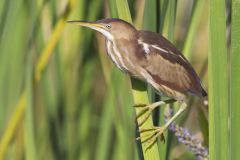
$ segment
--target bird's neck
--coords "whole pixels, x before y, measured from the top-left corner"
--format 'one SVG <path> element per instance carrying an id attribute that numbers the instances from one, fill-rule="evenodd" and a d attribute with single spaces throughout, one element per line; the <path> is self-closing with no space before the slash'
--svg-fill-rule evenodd
<path id="1" fill-rule="evenodd" d="M 117 66 L 119 68 L 124 71 L 127 71 L 130 66 L 131 68 L 130 62 L 134 60 L 132 59 L 135 59 L 135 55 L 137 47 L 136 44 L 135 40 L 131 39 L 119 39 L 115 40 L 106 40 L 106 48 L 107 52 L 111 59 Z"/>

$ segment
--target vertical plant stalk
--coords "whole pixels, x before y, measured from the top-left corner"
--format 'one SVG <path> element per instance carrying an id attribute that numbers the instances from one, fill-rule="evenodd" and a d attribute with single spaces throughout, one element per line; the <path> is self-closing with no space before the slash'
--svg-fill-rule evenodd
<path id="1" fill-rule="evenodd" d="M 201 1 L 197 1 L 193 2 L 195 3 L 193 8 L 191 20 L 188 31 L 187 37 L 186 37 L 183 49 L 184 56 L 188 59 L 191 59 L 192 54 L 191 53 L 192 48 L 194 39 L 196 35 L 197 29 L 198 29 L 202 14 L 204 8 L 205 2 L 206 1 L 202 0 Z"/>
<path id="2" fill-rule="evenodd" d="M 227 62 L 226 34 L 225 9 L 225 0 L 210 0 L 210 27 L 209 38 L 210 45 L 209 43 L 210 48 L 209 53 L 209 87 L 209 128 L 210 136 L 209 134 L 210 157 L 211 160 L 223 160 L 230 159 L 229 151 L 228 122 L 229 117 L 228 116 L 228 80 L 227 75 L 228 71 Z"/>
<path id="3" fill-rule="evenodd" d="M 37 158 L 37 155 L 35 137 L 34 123 L 33 112 L 33 107 L 34 109 L 33 102 L 33 85 L 32 81 L 33 73 L 33 53 L 29 53 L 31 54 L 28 56 L 26 71 L 27 71 L 26 76 L 25 88 L 26 92 L 26 100 L 27 100 L 25 112 L 24 129 L 25 156 L 27 160 L 33 159 L 34 160 L 38 159 Z"/>
<path id="4" fill-rule="evenodd" d="M 35 73 L 35 81 L 39 83 L 41 76 L 42 72 L 46 67 L 57 43 L 64 28 L 65 24 L 64 19 L 68 16 L 70 12 L 73 8 L 75 4 L 76 0 L 69 0 L 69 2 L 66 10 L 62 17 L 59 20 L 55 28 L 54 28 L 52 36 L 51 36 L 49 41 L 43 51 L 38 61 Z M 0 160 L 4 159 L 7 149 L 11 141 L 15 134 L 15 132 L 17 128 L 22 121 L 22 117 L 25 112 L 27 103 L 26 89 L 24 89 L 15 108 L 17 108 L 16 109 L 10 120 L 10 121 L 5 130 L 1 139 L 0 140 Z"/>
<path id="5" fill-rule="evenodd" d="M 240 154 L 239 150 L 240 142 L 239 132 L 240 128 L 239 121 L 240 123 L 240 101 L 239 97 L 240 93 L 240 75 L 239 77 L 240 69 L 240 62 L 239 64 L 240 56 L 240 44 L 239 46 L 240 38 L 240 28 L 239 30 L 240 22 L 240 0 L 232 0 L 232 13 L 231 40 L 231 55 L 230 62 L 231 60 L 230 79 L 230 155 L 231 155 L 230 159 L 234 160 L 240 158 Z"/>
<path id="6" fill-rule="evenodd" d="M 146 85 L 143 83 L 137 80 L 132 79 L 131 81 L 132 83 L 134 104 L 149 104 L 149 102 Z M 128 5 L 127 0 L 116 0 L 117 8 L 118 10 L 118 14 L 119 18 L 123 19 L 129 22 L 132 22 L 130 13 Z M 148 160 L 156 160 L 160 159 L 159 156 L 158 148 L 156 142 L 151 148 L 147 149 L 147 144 L 142 144 L 144 159 Z M 143 129 L 150 128 L 153 126 L 152 117 L 153 116 L 150 116 L 143 125 L 139 127 L 139 129 Z M 136 109 L 136 113 L 138 113 L 141 111 L 138 109 Z M 140 122 L 141 121 L 141 117 L 137 120 Z M 144 118 L 143 116 L 142 118 Z M 142 136 L 141 134 L 140 136 Z"/>

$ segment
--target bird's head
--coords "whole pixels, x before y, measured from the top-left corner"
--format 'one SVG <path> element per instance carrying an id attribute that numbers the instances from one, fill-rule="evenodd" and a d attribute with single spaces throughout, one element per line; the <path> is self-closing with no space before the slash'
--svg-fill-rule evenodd
<path id="1" fill-rule="evenodd" d="M 99 20 L 95 22 L 80 21 L 76 20 L 72 21 L 68 21 L 68 23 L 72 23 L 73 24 L 90 28 L 95 30 L 101 33 L 109 40 L 119 39 L 123 38 L 127 40 L 131 40 L 133 38 L 137 35 L 137 30 L 129 23 L 120 19 L 112 18 L 109 18 L 105 19 Z"/>

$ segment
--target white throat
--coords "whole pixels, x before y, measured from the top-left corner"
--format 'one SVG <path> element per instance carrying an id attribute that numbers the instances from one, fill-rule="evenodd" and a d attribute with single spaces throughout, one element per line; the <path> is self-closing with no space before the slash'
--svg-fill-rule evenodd
<path id="1" fill-rule="evenodd" d="M 114 38 L 113 38 L 112 34 L 105 30 L 101 28 L 96 28 L 98 27 L 91 26 L 90 28 L 94 29 L 95 30 L 96 30 L 101 33 L 109 40 L 113 41 Z"/>

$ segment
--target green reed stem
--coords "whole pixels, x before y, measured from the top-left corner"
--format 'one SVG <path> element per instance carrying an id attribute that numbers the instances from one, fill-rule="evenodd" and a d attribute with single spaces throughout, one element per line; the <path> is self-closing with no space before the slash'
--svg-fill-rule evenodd
<path id="1" fill-rule="evenodd" d="M 134 103 L 137 104 L 149 104 L 149 102 L 146 85 L 144 83 L 137 80 L 132 79 L 131 81 L 132 83 L 133 95 Z M 116 2 L 118 10 L 118 14 L 119 18 L 123 19 L 129 22 L 132 22 L 131 17 L 131 16 L 128 5 L 127 0 L 116 0 Z M 143 143 L 145 144 L 142 144 L 144 158 L 147 160 L 152 160 L 152 159 L 156 160 L 160 159 L 158 150 L 156 142 L 150 149 L 147 149 L 147 144 Z M 152 117 L 151 115 L 142 126 L 139 126 L 139 129 L 143 129 L 150 128 L 153 126 Z M 140 111 L 141 110 L 136 108 L 136 113 L 139 113 Z M 141 121 L 141 117 L 137 120 L 140 122 Z M 143 116 L 142 118 L 144 118 Z"/>
<path id="2" fill-rule="evenodd" d="M 227 58 L 226 35 L 225 9 L 225 0 L 210 0 L 210 29 L 209 34 L 210 38 L 209 39 L 210 43 L 209 54 L 209 128 L 210 136 L 209 134 L 210 157 L 211 160 L 225 160 L 229 159 L 229 148 L 228 125 L 228 98 L 229 100 L 228 93 L 228 79 L 227 77 L 228 73 Z"/>

